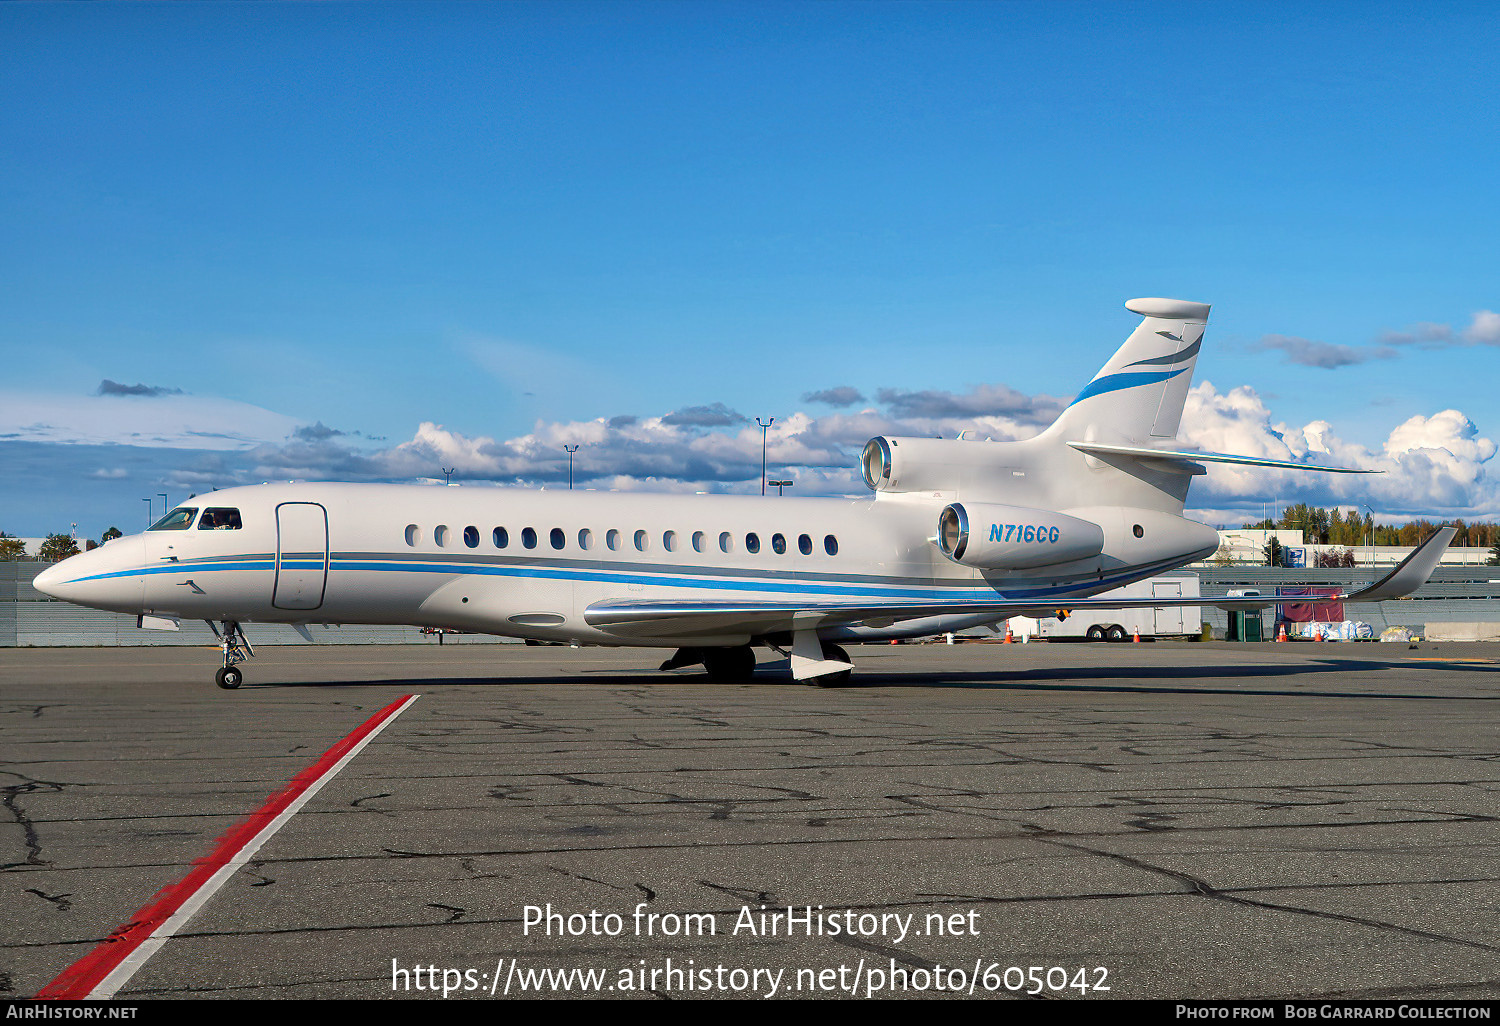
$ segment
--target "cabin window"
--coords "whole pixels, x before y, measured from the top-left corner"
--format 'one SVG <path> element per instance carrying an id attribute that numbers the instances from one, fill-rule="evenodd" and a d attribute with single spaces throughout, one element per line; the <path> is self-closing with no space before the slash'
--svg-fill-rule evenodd
<path id="1" fill-rule="evenodd" d="M 446 547 L 448 543 L 450 531 L 447 525 L 439 525 L 435 530 L 434 537 L 436 544 L 440 547 Z"/>
<path id="2" fill-rule="evenodd" d="M 586 551 L 592 548 L 593 539 L 591 530 L 587 529 L 581 529 L 578 533 L 578 542 L 579 548 Z"/>
<path id="3" fill-rule="evenodd" d="M 664 549 L 669 552 L 675 551 L 677 547 L 676 532 L 669 530 L 663 533 L 663 541 Z"/>
<path id="4" fill-rule="evenodd" d="M 649 545 L 649 536 L 645 530 L 636 530 L 634 537 L 634 544 L 637 550 L 643 552 L 647 550 Z"/>
<path id="5" fill-rule="evenodd" d="M 722 532 L 719 537 L 719 546 L 722 552 L 729 553 L 733 551 L 733 538 L 731 532 Z"/>
<path id="6" fill-rule="evenodd" d="M 502 527 L 494 527 L 492 534 L 492 538 L 494 546 L 501 549 L 506 548 L 509 540 L 506 528 Z"/>
<path id="7" fill-rule="evenodd" d="M 537 544 L 537 535 L 535 530 L 531 527 L 523 528 L 522 535 L 522 542 L 524 547 L 528 549 L 534 549 Z"/>
<path id="8" fill-rule="evenodd" d="M 757 534 L 752 532 L 747 534 L 745 538 L 745 545 L 746 551 L 752 554 L 757 554 L 760 550 L 760 541 Z"/>
<path id="9" fill-rule="evenodd" d="M 419 526 L 414 524 L 409 524 L 405 530 L 405 540 L 407 545 L 411 547 L 415 547 L 421 539 L 421 530 Z"/>
<path id="10" fill-rule="evenodd" d="M 824 548 L 826 553 L 830 556 L 837 555 L 839 549 L 836 537 L 830 534 L 825 537 L 824 542 Z"/>
<path id="11" fill-rule="evenodd" d="M 198 530 L 238 530 L 243 528 L 239 509 L 233 508 L 211 508 L 204 509 L 203 514 L 198 523 Z"/>
<path id="12" fill-rule="evenodd" d="M 197 512 L 196 508 L 179 507 L 171 511 L 149 528 L 150 531 L 166 531 L 187 530 Z"/>
<path id="13" fill-rule="evenodd" d="M 616 529 L 611 529 L 607 532 L 606 539 L 606 543 L 608 548 L 613 551 L 618 550 L 620 545 L 620 532 Z"/>
<path id="14" fill-rule="evenodd" d="M 566 536 L 564 531 L 560 528 L 553 528 L 550 532 L 550 542 L 553 548 L 557 550 L 563 549 L 566 543 Z"/>
<path id="15" fill-rule="evenodd" d="M 782 534 L 778 533 L 773 535 L 771 543 L 773 551 L 779 555 L 784 555 L 787 550 L 786 538 Z"/>
<path id="16" fill-rule="evenodd" d="M 465 545 L 470 548 L 477 548 L 480 542 L 480 535 L 477 527 L 472 525 L 465 528 L 463 535 Z"/>
<path id="17" fill-rule="evenodd" d="M 703 531 L 695 531 L 692 536 L 692 546 L 695 551 L 701 553 L 704 551 L 705 539 L 705 535 Z"/>
<path id="18" fill-rule="evenodd" d="M 812 554 L 813 550 L 813 542 L 809 535 L 805 534 L 800 534 L 798 541 L 798 546 L 800 553 L 806 556 Z"/>

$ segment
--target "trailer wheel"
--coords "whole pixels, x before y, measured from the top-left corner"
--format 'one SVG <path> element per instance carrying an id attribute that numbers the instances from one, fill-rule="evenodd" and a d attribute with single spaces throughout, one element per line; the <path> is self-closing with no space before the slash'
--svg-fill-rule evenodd
<path id="1" fill-rule="evenodd" d="M 1105 640 L 1105 631 L 1103 627 L 1097 624 L 1089 627 L 1086 632 L 1086 639 L 1090 642 L 1100 642 Z"/>
<path id="2" fill-rule="evenodd" d="M 1106 637 L 1109 642 L 1124 642 L 1130 639 L 1126 629 L 1122 626 L 1117 624 L 1109 626 L 1106 632 Z"/>

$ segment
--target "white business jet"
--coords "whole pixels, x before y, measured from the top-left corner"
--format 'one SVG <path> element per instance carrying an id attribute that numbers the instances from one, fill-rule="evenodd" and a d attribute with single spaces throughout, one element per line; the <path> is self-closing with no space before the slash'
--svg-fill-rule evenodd
<path id="1" fill-rule="evenodd" d="M 240 625 L 248 622 L 289 624 L 311 640 L 308 624 L 392 624 L 440 627 L 553 642 L 677 649 L 662 669 L 701 664 L 716 680 L 745 680 L 755 668 L 757 646 L 788 655 L 792 678 L 833 686 L 848 682 L 853 664 L 840 644 L 880 642 L 968 629 L 1016 616 L 1066 616 L 1071 610 L 1209 604 L 1230 608 L 1263 607 L 1266 598 L 1120 600 L 1090 597 L 1212 555 L 1220 544 L 1215 529 L 1182 517 L 1190 481 L 1213 463 L 1350 473 L 1361 471 L 1187 450 L 1174 441 L 1210 309 L 1206 304 L 1148 297 L 1126 303 L 1143 321 L 1047 431 L 1014 443 L 878 436 L 865 446 L 860 465 L 873 496 L 859 499 L 617 493 L 336 483 L 269 484 L 212 492 L 173 510 L 143 534 L 123 537 L 46 569 L 33 582 L 45 594 L 85 606 L 136 614 L 140 626 L 174 630 L 181 618 L 205 619 L 222 641 L 219 687 L 239 687 L 242 660 L 253 653 Z M 1408 594 L 1425 582 L 1454 533 L 1444 527 L 1385 578 L 1345 598 L 1373 602 Z"/>

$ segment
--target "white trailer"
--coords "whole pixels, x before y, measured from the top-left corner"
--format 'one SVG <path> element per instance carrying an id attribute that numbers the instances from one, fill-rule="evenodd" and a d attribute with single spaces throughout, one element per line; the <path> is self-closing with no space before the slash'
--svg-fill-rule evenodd
<path id="1" fill-rule="evenodd" d="M 1200 635 L 1202 628 L 1201 606 L 1163 606 L 1114 610 L 1081 610 L 1063 619 L 1013 617 L 1009 622 L 1014 634 L 1035 639 L 1068 639 L 1130 641 L 1138 630 L 1141 637 L 1175 637 Z M 1098 598 L 1195 598 L 1201 595 L 1198 575 L 1189 573 L 1158 576 L 1101 594 Z"/>

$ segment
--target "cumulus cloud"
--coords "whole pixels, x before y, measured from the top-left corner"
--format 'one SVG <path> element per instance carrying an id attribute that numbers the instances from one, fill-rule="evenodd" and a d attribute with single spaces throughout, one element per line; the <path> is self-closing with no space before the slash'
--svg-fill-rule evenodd
<path id="1" fill-rule="evenodd" d="M 1300 427 L 1275 422 L 1261 397 L 1246 385 L 1221 394 L 1207 381 L 1191 389 L 1182 422 L 1183 440 L 1204 450 L 1230 452 L 1310 463 L 1382 471 L 1379 475 L 1332 475 L 1228 466 L 1215 468 L 1194 483 L 1191 500 L 1195 508 L 1256 511 L 1268 498 L 1324 505 L 1346 504 L 1371 505 L 1385 515 L 1492 516 L 1500 501 L 1500 482 L 1489 466 L 1496 453 L 1496 442 L 1481 436 L 1476 425 L 1458 410 L 1447 410 L 1411 418 L 1394 428 L 1379 451 L 1344 441 L 1329 422 L 1318 419 Z"/>
<path id="2" fill-rule="evenodd" d="M 1468 326 L 1460 330 L 1444 323 L 1422 322 L 1401 331 L 1386 331 L 1381 337 L 1381 341 L 1391 346 L 1404 346 L 1415 345 L 1425 349 L 1437 349 L 1478 345 L 1500 346 L 1500 314 L 1489 310 L 1481 310 L 1474 313 Z"/>
<path id="3" fill-rule="evenodd" d="M 326 426 L 319 420 L 312 426 L 300 426 L 293 431 L 293 437 L 305 441 L 321 441 L 331 438 L 345 435 L 345 432 Z"/>
<path id="4" fill-rule="evenodd" d="M 1289 363 L 1318 368 L 1330 369 L 1359 364 L 1378 359 L 1387 359 L 1397 355 L 1397 350 L 1388 345 L 1373 347 L 1360 347 L 1322 342 L 1295 336 L 1268 334 L 1251 348 L 1258 351 L 1281 351 Z"/>
<path id="5" fill-rule="evenodd" d="M 105 501 L 132 510 L 142 481 L 164 484 L 175 493 L 272 480 L 441 481 L 444 467 L 463 483 L 564 487 L 568 478 L 567 446 L 577 446 L 572 475 L 578 488 L 674 492 L 756 492 L 761 474 L 761 429 L 722 403 L 692 406 L 657 416 L 622 415 L 583 421 L 538 421 L 525 433 L 508 437 L 463 434 L 431 419 L 395 445 L 316 422 L 311 425 L 225 401 L 182 396 L 141 403 L 13 395 L 14 403 L 0 403 L 0 428 L 15 424 L 15 431 L 0 431 L 0 472 L 16 483 L 15 495 L 41 491 L 24 482 L 56 482 L 60 476 L 101 491 L 84 505 Z M 1373 505 L 1381 515 L 1492 516 L 1500 504 L 1495 443 L 1458 410 L 1442 410 L 1402 421 L 1374 448 L 1346 442 L 1327 420 L 1295 425 L 1277 422 L 1265 396 L 1247 385 L 1221 392 L 1207 381 L 1190 390 L 1182 420 L 1182 441 L 1206 450 L 1385 471 L 1371 476 L 1325 475 L 1218 465 L 1193 484 L 1192 508 L 1213 511 L 1210 523 L 1255 518 L 1270 501 Z M 778 416 L 766 434 L 766 456 L 772 475 L 794 479 L 798 495 L 865 493 L 856 469 L 858 452 L 867 439 L 880 434 L 954 438 L 963 430 L 998 441 L 1030 437 L 1052 420 L 1065 401 L 1047 395 L 1029 396 L 1002 385 L 985 385 L 964 393 L 884 389 L 870 407 Z M 89 429 L 91 411 L 113 410 L 108 429 Z"/>
<path id="6" fill-rule="evenodd" d="M 706 428 L 725 427 L 748 422 L 748 418 L 720 402 L 705 406 L 692 406 L 670 413 L 662 418 L 662 423 L 689 427 Z"/>
<path id="7" fill-rule="evenodd" d="M 805 393 L 802 397 L 802 401 L 837 407 L 845 407 L 866 402 L 865 398 L 859 390 L 851 386 L 838 386 L 833 388 Z"/>
<path id="8" fill-rule="evenodd" d="M 183 394 L 181 389 L 141 384 L 129 385 L 116 382 L 105 378 L 98 387 L 96 394 L 100 396 L 122 396 L 153 397 Z"/>
<path id="9" fill-rule="evenodd" d="M 894 388 L 878 389 L 877 400 L 898 417 L 933 419 L 954 419 L 984 417 L 1001 417 L 1012 421 L 1041 427 L 1051 423 L 1066 405 L 1063 399 L 1046 395 L 1029 396 L 1003 384 L 994 385 L 987 384 L 977 386 L 964 393 L 935 390 L 912 391 Z"/>
<path id="10" fill-rule="evenodd" d="M 1471 343 L 1500 346 L 1500 314 L 1486 309 L 1475 313 L 1470 325 L 1463 331 L 1463 337 Z"/>

